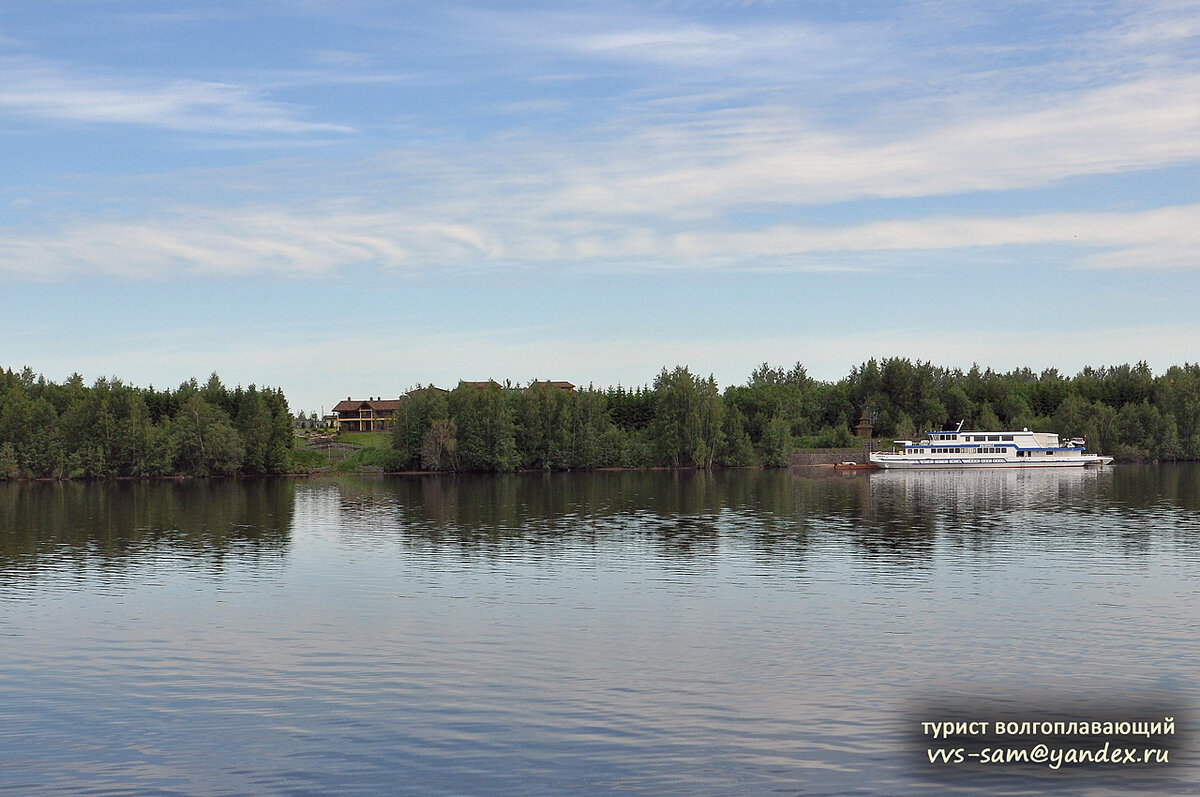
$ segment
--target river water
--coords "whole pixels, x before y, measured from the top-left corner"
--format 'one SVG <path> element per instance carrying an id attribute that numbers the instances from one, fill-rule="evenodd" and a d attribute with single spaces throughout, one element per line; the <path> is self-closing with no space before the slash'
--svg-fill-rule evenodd
<path id="1" fill-rule="evenodd" d="M 791 471 L 654 472 L 0 485 L 0 793 L 39 794 L 1200 794 L 1195 723 L 1200 697 L 1200 466 L 1163 464 L 1090 470 L 842 474 Z M 1170 752 L 1166 763 L 1088 765 L 929 763 L 930 749 L 965 746 L 922 735 L 922 721 L 1158 720 L 1173 717 L 1176 732 L 1138 741 Z M 987 744 L 1077 746 L 1077 740 L 1007 736 Z"/>

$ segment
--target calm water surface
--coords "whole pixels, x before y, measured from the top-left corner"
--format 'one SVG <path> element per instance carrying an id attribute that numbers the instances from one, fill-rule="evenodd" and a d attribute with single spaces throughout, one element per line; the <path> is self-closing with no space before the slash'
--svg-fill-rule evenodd
<path id="1" fill-rule="evenodd" d="M 796 472 L 620 473 L 186 483 L 0 484 L 0 792 L 16 794 L 1127 794 L 1200 794 L 1200 764 L 1193 727 L 1200 691 L 1200 467 L 1148 466 L 1069 472 L 888 473 L 814 476 Z M 1168 767 L 931 767 L 919 722 L 944 718 L 1177 719 Z"/>

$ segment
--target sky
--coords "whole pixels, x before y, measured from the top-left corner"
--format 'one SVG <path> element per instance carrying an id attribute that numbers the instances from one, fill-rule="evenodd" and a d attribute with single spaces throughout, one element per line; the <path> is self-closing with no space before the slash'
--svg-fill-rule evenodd
<path id="1" fill-rule="evenodd" d="M 952 367 L 1078 369 L 1146 360 L 1157 372 L 1200 356 L 1200 5 L 1185 2 L 720 2 L 260 0 L 45 0 L 0 4 L 0 367 L 29 367 L 57 382 L 73 373 L 165 388 L 216 372 L 227 385 L 281 386 L 294 410 L 325 412 L 343 397 L 396 396 L 417 384 L 546 379 L 601 386 L 649 384 L 662 368 L 683 365 L 724 385 L 743 383 L 758 364 L 804 364 L 811 376 L 833 382 L 867 359 L 900 356 Z"/>

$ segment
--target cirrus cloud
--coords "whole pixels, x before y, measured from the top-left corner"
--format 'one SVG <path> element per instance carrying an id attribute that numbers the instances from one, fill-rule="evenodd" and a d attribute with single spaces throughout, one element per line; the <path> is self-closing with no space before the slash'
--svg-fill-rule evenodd
<path id="1" fill-rule="evenodd" d="M 0 58 L 0 110 L 35 118 L 91 124 L 139 125 L 188 132 L 229 135 L 347 133 L 353 129 L 345 125 L 304 121 L 296 109 L 267 99 L 260 93 L 245 86 L 199 80 L 103 76 L 78 76 L 59 66 L 24 58 Z"/>

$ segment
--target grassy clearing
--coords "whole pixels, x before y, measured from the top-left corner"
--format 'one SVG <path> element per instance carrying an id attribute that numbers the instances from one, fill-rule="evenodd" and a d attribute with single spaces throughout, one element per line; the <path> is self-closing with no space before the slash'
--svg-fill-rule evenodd
<path id="1" fill-rule="evenodd" d="M 364 448 L 386 448 L 390 446 L 390 434 L 386 432 L 346 432 L 340 434 L 337 439 L 342 442 L 360 445 Z"/>
<path id="2" fill-rule="evenodd" d="M 391 448 L 391 438 L 389 432 L 347 432 L 327 438 L 322 436 L 315 440 L 303 435 L 295 437 L 293 449 L 290 453 L 289 471 L 299 473 L 308 473 L 330 470 L 341 473 L 368 471 L 395 470 L 398 463 L 397 458 Z"/>
<path id="3" fill-rule="evenodd" d="M 331 465 L 330 459 L 315 451 L 302 448 L 294 448 L 289 454 L 288 471 L 292 473 L 310 473 L 329 469 Z"/>
<path id="4" fill-rule="evenodd" d="M 390 448 L 374 447 L 364 447 L 334 465 L 334 470 L 338 472 L 353 472 L 361 470 L 367 470 L 376 471 L 380 470 L 387 471 L 397 470 L 399 463 L 395 453 Z"/>

